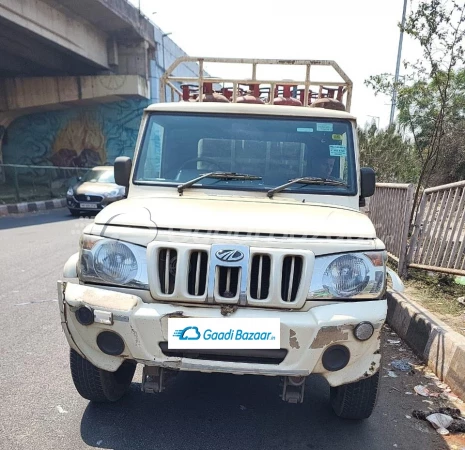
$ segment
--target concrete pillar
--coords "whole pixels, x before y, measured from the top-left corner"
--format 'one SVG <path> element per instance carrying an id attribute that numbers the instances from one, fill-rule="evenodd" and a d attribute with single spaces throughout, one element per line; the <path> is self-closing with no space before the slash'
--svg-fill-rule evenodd
<path id="1" fill-rule="evenodd" d="M 145 41 L 129 41 L 124 43 L 118 43 L 118 61 L 119 61 L 117 73 L 121 75 L 136 74 L 143 77 L 148 80 L 150 73 L 150 69 L 149 44 Z"/>
<path id="2" fill-rule="evenodd" d="M 4 113 L 0 112 L 0 164 L 3 164 L 3 154 L 2 149 L 8 126 L 21 114 L 17 113 Z M 5 178 L 5 173 L 4 169 L 0 165 L 0 185 L 5 183 L 6 179 Z"/>
<path id="3" fill-rule="evenodd" d="M 117 71 L 117 68 L 119 64 L 118 51 L 118 44 L 116 38 L 113 37 L 108 40 L 107 44 L 108 54 L 108 63 L 110 67 L 113 71 Z"/>

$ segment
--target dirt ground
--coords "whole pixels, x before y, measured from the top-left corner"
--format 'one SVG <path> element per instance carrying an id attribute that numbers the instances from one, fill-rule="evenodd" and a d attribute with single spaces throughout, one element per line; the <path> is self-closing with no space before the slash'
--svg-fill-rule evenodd
<path id="1" fill-rule="evenodd" d="M 409 278 L 403 281 L 406 287 L 405 295 L 428 309 L 452 328 L 459 333 L 465 336 L 465 305 L 459 303 L 457 299 L 461 297 L 465 297 L 465 286 L 454 283 L 454 277 L 444 275 L 429 273 L 424 271 L 409 269 Z"/>

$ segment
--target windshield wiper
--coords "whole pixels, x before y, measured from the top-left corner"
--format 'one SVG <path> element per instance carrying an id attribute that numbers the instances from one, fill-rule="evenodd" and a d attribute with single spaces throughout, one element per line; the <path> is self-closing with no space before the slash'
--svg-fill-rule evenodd
<path id="1" fill-rule="evenodd" d="M 204 174 L 196 178 L 182 184 L 178 185 L 177 189 L 181 196 L 185 188 L 190 187 L 199 181 L 205 178 L 214 178 L 222 180 L 260 180 L 263 178 L 260 176 L 230 172 L 224 172 L 218 171 L 216 172 L 212 172 Z"/>
<path id="2" fill-rule="evenodd" d="M 288 183 L 284 184 L 272 189 L 267 192 L 267 197 L 272 198 L 274 194 L 282 191 L 288 187 L 295 184 L 316 185 L 324 185 L 343 186 L 347 187 L 347 184 L 341 181 L 324 178 L 314 177 L 300 177 L 302 178 L 291 179 Z"/>

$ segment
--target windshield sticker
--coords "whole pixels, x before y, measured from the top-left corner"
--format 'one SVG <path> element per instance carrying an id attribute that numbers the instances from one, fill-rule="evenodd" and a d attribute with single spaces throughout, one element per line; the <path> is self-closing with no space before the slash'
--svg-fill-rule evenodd
<path id="1" fill-rule="evenodd" d="M 343 136 L 339 134 L 333 134 L 332 136 L 332 140 L 341 141 L 343 140 Z"/>
<path id="2" fill-rule="evenodd" d="M 317 131 L 330 132 L 334 131 L 333 130 L 333 124 L 331 123 L 317 123 Z"/>
<path id="3" fill-rule="evenodd" d="M 312 132 L 315 130 L 312 128 L 297 128 L 297 132 Z"/>
<path id="4" fill-rule="evenodd" d="M 346 157 L 347 155 L 347 150 L 345 146 L 339 145 L 331 145 L 329 146 L 330 150 L 330 154 L 331 156 L 340 157 Z"/>

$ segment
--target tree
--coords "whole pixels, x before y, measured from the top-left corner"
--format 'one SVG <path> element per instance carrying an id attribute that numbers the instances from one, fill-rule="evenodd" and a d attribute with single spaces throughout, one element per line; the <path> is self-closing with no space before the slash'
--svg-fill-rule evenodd
<path id="1" fill-rule="evenodd" d="M 418 42 L 422 49 L 423 59 L 412 63 L 404 62 L 407 73 L 403 80 L 395 85 L 392 75 L 383 74 L 370 77 L 366 84 L 373 87 L 376 93 L 391 94 L 395 87 L 398 92 L 399 125 L 412 136 L 415 151 L 421 165 L 415 197 L 415 205 L 418 205 L 419 192 L 423 186 L 427 186 L 438 164 L 449 125 L 457 118 L 458 106 L 463 104 L 463 92 L 456 88 L 463 82 L 463 67 L 465 50 L 463 42 L 465 35 L 465 4 L 454 0 L 420 0 L 417 9 L 411 12 L 404 27 L 404 32 Z"/>
<path id="2" fill-rule="evenodd" d="M 375 171 L 377 175 L 377 181 L 381 182 L 402 183 L 416 183 L 418 179 L 421 165 L 410 142 L 406 141 L 392 126 L 386 130 L 380 130 L 374 125 L 358 128 L 358 135 L 361 163 L 362 166 L 372 167 Z"/>

